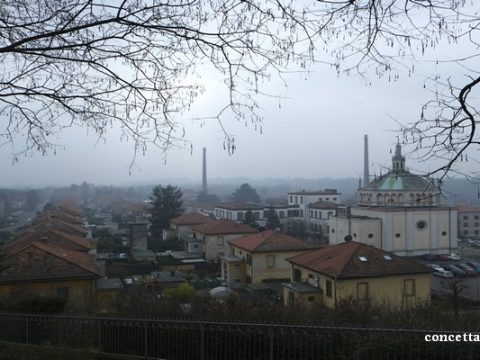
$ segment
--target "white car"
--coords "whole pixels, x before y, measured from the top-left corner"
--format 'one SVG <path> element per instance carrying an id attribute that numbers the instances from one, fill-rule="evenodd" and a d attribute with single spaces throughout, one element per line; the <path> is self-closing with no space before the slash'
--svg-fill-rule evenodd
<path id="1" fill-rule="evenodd" d="M 443 278 L 453 278 L 454 276 L 454 274 L 450 271 L 444 270 L 442 271 L 436 271 L 432 274 L 435 276 Z"/>
<path id="2" fill-rule="evenodd" d="M 459 255 L 452 253 L 451 253 L 447 255 L 448 260 L 459 261 L 461 259 Z"/>
<path id="3" fill-rule="evenodd" d="M 439 265 L 435 264 L 427 264 L 426 266 L 431 269 L 435 271 L 436 272 L 441 272 L 445 271 L 445 269 Z"/>

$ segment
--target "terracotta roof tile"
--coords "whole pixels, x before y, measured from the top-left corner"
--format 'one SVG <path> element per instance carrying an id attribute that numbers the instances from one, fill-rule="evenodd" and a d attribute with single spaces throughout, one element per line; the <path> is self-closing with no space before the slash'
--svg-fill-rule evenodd
<path id="1" fill-rule="evenodd" d="M 87 251 L 91 249 L 90 243 L 83 237 L 77 236 L 60 231 L 51 229 L 47 230 L 35 230 L 21 234 L 19 237 L 9 242 L 2 246 L 2 250 L 11 252 L 18 248 L 22 248 L 29 245 L 34 242 L 47 243 L 71 250 L 82 251 Z"/>
<path id="2" fill-rule="evenodd" d="M 424 266 L 402 257 L 397 256 L 377 248 L 361 243 L 353 241 L 343 243 L 308 252 L 286 259 L 292 263 L 326 275 L 340 279 L 347 278 L 379 277 L 396 275 L 409 274 L 428 273 L 432 271 Z"/>
<path id="3" fill-rule="evenodd" d="M 239 234 L 246 234 L 257 233 L 258 230 L 246 225 L 234 222 L 234 221 L 226 219 L 222 219 L 220 220 L 216 220 L 210 223 L 195 226 L 193 229 L 195 231 L 205 235 L 216 235 Z"/>
<path id="4" fill-rule="evenodd" d="M 60 248 L 59 247 L 34 242 L 23 248 L 19 248 L 15 252 L 3 253 L 0 257 L 0 283 L 43 281 L 51 281 L 69 279 L 74 279 L 97 278 L 99 275 L 94 256 L 89 254 Z"/>
<path id="5" fill-rule="evenodd" d="M 265 252 L 286 251 L 305 250 L 310 249 L 314 246 L 296 238 L 273 230 L 268 230 L 257 234 L 249 235 L 228 241 L 232 245 L 243 249 L 250 252 Z"/>
<path id="6" fill-rule="evenodd" d="M 52 217 L 45 217 L 33 225 L 33 229 L 40 230 L 48 230 L 52 229 L 61 230 L 68 233 L 81 236 L 85 236 L 88 232 L 86 228 L 80 225 L 76 224 L 71 224 L 60 219 Z"/>
<path id="7" fill-rule="evenodd" d="M 215 221 L 216 220 L 212 218 L 198 213 L 189 213 L 174 218 L 170 220 L 170 224 L 171 223 L 179 225 L 197 225 L 210 223 Z"/>

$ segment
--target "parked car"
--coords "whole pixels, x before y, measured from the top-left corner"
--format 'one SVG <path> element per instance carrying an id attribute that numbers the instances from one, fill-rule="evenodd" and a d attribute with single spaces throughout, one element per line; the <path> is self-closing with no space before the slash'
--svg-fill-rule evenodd
<path id="1" fill-rule="evenodd" d="M 461 259 L 459 255 L 452 253 L 451 253 L 447 255 L 447 260 L 459 261 Z"/>
<path id="2" fill-rule="evenodd" d="M 430 261 L 435 260 L 435 259 L 434 255 L 430 254 L 427 253 L 427 254 L 420 255 L 420 258 L 423 260 Z"/>
<path id="3" fill-rule="evenodd" d="M 470 277 L 474 277 L 477 276 L 477 272 L 471 267 L 464 263 L 460 263 L 455 266 L 457 266 L 466 272 L 466 275 Z"/>
<path id="4" fill-rule="evenodd" d="M 446 270 L 445 269 L 439 265 L 437 264 L 427 264 L 426 266 L 431 269 L 437 272 L 441 272 Z"/>
<path id="5" fill-rule="evenodd" d="M 439 255 L 435 255 L 435 260 L 440 261 L 447 261 L 449 260 L 448 255 L 442 254 L 437 254 Z"/>
<path id="6" fill-rule="evenodd" d="M 467 262 L 467 266 L 468 265 L 474 269 L 477 273 L 480 273 L 480 263 L 472 261 L 471 262 Z"/>
<path id="7" fill-rule="evenodd" d="M 444 278 L 453 278 L 454 276 L 454 275 L 451 271 L 445 270 L 441 271 L 435 271 L 433 274 L 434 276 Z"/>
<path id="8" fill-rule="evenodd" d="M 452 272 L 456 277 L 466 277 L 467 275 L 465 271 L 455 265 L 451 264 L 447 264 L 446 266 L 445 264 L 445 268 Z"/>

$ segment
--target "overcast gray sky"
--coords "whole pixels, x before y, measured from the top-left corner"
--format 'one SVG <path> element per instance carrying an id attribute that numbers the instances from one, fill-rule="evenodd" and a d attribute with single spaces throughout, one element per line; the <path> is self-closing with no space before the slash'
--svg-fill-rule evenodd
<path id="1" fill-rule="evenodd" d="M 192 112 L 213 114 L 224 92 L 219 85 L 221 79 L 202 78 L 207 90 L 198 100 L 191 113 L 186 113 L 182 122 L 187 129 L 186 138 L 193 144 L 193 149 L 172 149 L 165 155 L 158 149 L 150 147 L 145 156 L 139 155 L 130 169 L 133 151 L 131 142 L 119 142 L 119 132 L 114 128 L 107 135 L 107 142 L 97 141 L 96 135 L 83 128 L 67 129 L 57 137 L 57 143 L 65 145 L 66 149 L 45 157 L 39 154 L 20 159 L 19 163 L 12 165 L 12 151 L 9 145 L 0 148 L 0 187 L 63 185 L 85 181 L 97 184 L 118 184 L 155 181 L 166 178 L 188 178 L 200 181 L 202 146 L 207 148 L 209 178 L 245 176 L 254 178 L 289 177 L 319 178 L 324 177 L 361 177 L 363 169 L 363 135 L 369 134 L 371 174 L 385 172 L 385 167 L 390 165 L 390 151 L 394 146 L 400 123 L 408 124 L 419 119 L 422 104 L 432 96 L 423 86 L 424 77 L 437 70 L 456 78 L 463 77 L 464 69 L 454 64 L 435 65 L 433 61 L 439 58 L 450 58 L 450 54 L 458 53 L 459 47 L 444 46 L 428 51 L 412 77 L 403 72 L 398 81 L 393 82 L 370 75 L 371 85 L 357 75 L 338 77 L 333 69 L 325 65 L 313 66 L 309 74 L 291 74 L 287 76 L 288 87 L 273 79 L 265 88 L 269 93 L 286 97 L 282 100 L 271 98 L 260 98 L 264 120 L 261 133 L 252 126 L 230 120 L 223 121 L 225 128 L 236 137 L 237 150 L 230 156 L 223 148 L 223 134 L 216 121 L 208 121 L 204 124 L 191 121 Z M 431 171 L 441 162 L 417 162 L 414 154 L 409 154 L 406 166 L 415 171 Z"/>

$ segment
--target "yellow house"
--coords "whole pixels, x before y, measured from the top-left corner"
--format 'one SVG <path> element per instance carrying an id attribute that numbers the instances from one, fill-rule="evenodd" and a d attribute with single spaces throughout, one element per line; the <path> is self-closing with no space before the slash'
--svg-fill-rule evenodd
<path id="1" fill-rule="evenodd" d="M 35 241 L 23 247 L 11 247 L 7 250 L 3 250 L 0 255 L 0 297 L 6 300 L 19 301 L 38 296 L 48 298 L 56 298 L 64 301 L 64 311 L 90 312 L 94 310 L 96 280 L 100 277 L 94 256 L 87 253 L 61 248 L 57 246 Z"/>
<path id="2" fill-rule="evenodd" d="M 272 230 L 268 230 L 259 233 L 245 236 L 235 239 L 229 241 L 230 250 L 230 254 L 222 258 L 222 276 L 230 288 L 239 288 L 245 286 L 254 290 L 265 288 L 267 283 L 274 281 L 290 281 L 291 275 L 291 266 L 286 259 L 311 249 L 311 245 L 297 238 L 278 232 Z"/>
<path id="3" fill-rule="evenodd" d="M 431 291 L 431 270 L 425 266 L 368 245 L 353 241 L 349 241 L 340 244 L 312 251 L 292 257 L 286 260 L 291 264 L 292 281 L 284 286 L 284 304 L 300 304 L 308 307 L 319 304 L 334 308 L 342 301 L 350 301 L 395 307 L 406 307 L 430 301 Z"/>

